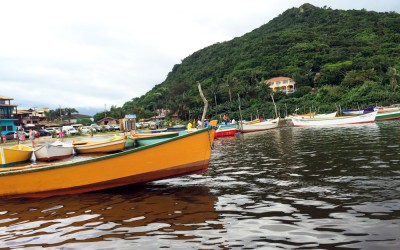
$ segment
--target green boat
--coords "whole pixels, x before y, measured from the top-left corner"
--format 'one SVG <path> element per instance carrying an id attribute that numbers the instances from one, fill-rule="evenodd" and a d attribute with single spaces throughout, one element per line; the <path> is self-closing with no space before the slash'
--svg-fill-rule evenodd
<path id="1" fill-rule="evenodd" d="M 398 111 L 388 112 L 384 112 L 380 113 L 378 110 L 378 114 L 377 114 L 375 119 L 376 121 L 389 120 L 400 119 L 400 110 Z"/>
<path id="2" fill-rule="evenodd" d="M 152 133 L 135 133 L 131 132 L 131 138 L 135 140 L 137 146 L 143 146 L 150 145 L 156 143 L 175 137 L 179 135 L 179 132 L 172 132 Z"/>

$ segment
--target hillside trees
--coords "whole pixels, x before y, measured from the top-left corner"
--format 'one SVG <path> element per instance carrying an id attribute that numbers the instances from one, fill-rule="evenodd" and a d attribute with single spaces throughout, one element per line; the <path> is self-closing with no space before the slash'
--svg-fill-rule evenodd
<path id="1" fill-rule="evenodd" d="M 189 112 L 197 113 L 201 104 L 195 81 L 200 81 L 210 102 L 209 113 L 215 117 L 224 112 L 236 112 L 238 107 L 237 94 L 241 96 L 243 113 L 247 115 L 255 114 L 257 109 L 269 113 L 271 102 L 268 89 L 263 80 L 278 76 L 292 77 L 296 82 L 295 91 L 292 95 L 276 94 L 274 98 L 281 110 L 287 107 L 289 113 L 300 107 L 320 107 L 320 111 L 333 111 L 339 106 L 350 108 L 360 105 L 380 105 L 400 102 L 398 89 L 400 52 L 400 15 L 394 12 L 384 13 L 362 10 L 335 10 L 328 8 L 317 8 L 307 3 L 297 8 L 291 8 L 264 25 L 244 35 L 225 42 L 217 43 L 195 52 L 173 67 L 163 83 L 156 86 L 145 95 L 131 100 L 123 105 L 122 110 L 128 113 L 135 113 L 142 117 L 151 116 L 156 108 L 164 108 L 188 117 Z"/>

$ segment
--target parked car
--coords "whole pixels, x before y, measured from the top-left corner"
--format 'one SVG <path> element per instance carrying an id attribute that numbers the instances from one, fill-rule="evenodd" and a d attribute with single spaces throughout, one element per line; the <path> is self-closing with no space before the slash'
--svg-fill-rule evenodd
<path id="1" fill-rule="evenodd" d="M 90 133 L 90 130 L 94 130 L 94 131 L 96 130 L 89 126 L 84 126 L 79 128 L 81 132 L 81 133 L 86 134 Z"/>
<path id="2" fill-rule="evenodd" d="M 114 125 L 113 126 L 114 130 L 120 130 L 120 125 L 116 124 Z"/>
<path id="3" fill-rule="evenodd" d="M 40 136 L 47 136 L 51 135 L 51 133 L 44 129 L 40 129 L 36 132 L 39 132 Z"/>
<path id="4" fill-rule="evenodd" d="M 95 132 L 100 132 L 101 131 L 101 127 L 99 125 L 95 124 L 91 124 L 90 126 L 94 129 L 97 131 Z"/>
<path id="5" fill-rule="evenodd" d="M 7 132 L 6 134 L 6 138 L 7 140 L 11 140 L 16 139 L 16 132 Z"/>
<path id="6" fill-rule="evenodd" d="M 72 126 L 64 126 L 63 125 L 62 130 L 66 135 L 77 135 L 78 133 L 78 131 Z"/>

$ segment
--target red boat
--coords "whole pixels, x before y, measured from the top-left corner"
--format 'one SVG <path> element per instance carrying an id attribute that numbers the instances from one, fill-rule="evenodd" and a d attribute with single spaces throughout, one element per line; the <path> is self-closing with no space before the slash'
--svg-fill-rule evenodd
<path id="1" fill-rule="evenodd" d="M 238 131 L 239 130 L 235 127 L 233 128 L 223 128 L 225 129 L 218 128 L 215 133 L 215 136 L 216 138 L 219 137 L 234 136 Z"/>

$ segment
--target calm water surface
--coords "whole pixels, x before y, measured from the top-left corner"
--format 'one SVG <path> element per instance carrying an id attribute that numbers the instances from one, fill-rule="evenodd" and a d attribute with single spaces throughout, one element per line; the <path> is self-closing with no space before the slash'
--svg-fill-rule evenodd
<path id="1" fill-rule="evenodd" d="M 101 249 L 156 249 L 160 248 L 181 249 L 343 249 L 400 249 L 400 121 L 388 121 L 375 124 L 345 126 L 326 128 L 301 128 L 285 127 L 280 129 L 241 135 L 216 140 L 209 171 L 203 174 L 155 182 L 142 186 L 128 187 L 79 195 L 56 197 L 38 200 L 22 199 L 0 200 L 0 248 Z"/>

